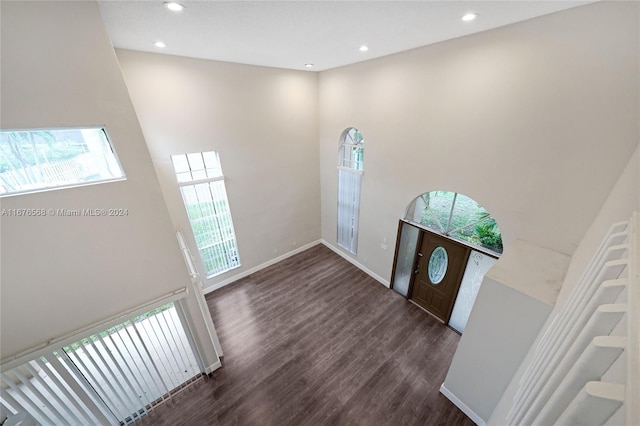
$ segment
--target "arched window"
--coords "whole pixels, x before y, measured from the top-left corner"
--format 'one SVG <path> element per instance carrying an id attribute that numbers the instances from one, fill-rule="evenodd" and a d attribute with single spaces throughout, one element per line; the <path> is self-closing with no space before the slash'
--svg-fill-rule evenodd
<path id="1" fill-rule="evenodd" d="M 340 140 L 338 168 L 338 199 L 337 240 L 338 244 L 355 255 L 357 251 L 360 194 L 361 182 L 363 172 L 364 140 L 361 133 L 358 129 L 352 127 L 345 130 L 342 134 Z"/>
<path id="2" fill-rule="evenodd" d="M 361 133 L 358 129 L 352 127 L 345 130 L 341 136 L 340 153 L 339 167 L 343 167 L 349 169 L 363 171 L 364 140 Z"/>
<path id="3" fill-rule="evenodd" d="M 415 198 L 409 205 L 405 214 L 405 220 L 423 225 L 438 233 L 482 247 L 498 254 L 503 253 L 503 245 L 500 230 L 494 218 L 477 202 L 465 195 L 454 192 L 444 191 L 432 191 Z"/>

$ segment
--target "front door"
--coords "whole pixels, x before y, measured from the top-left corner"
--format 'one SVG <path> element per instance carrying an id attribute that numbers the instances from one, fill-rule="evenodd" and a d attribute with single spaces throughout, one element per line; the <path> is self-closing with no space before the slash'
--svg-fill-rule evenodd
<path id="1" fill-rule="evenodd" d="M 468 247 L 433 233 L 424 231 L 422 237 L 418 258 L 417 266 L 411 292 L 411 300 L 444 322 L 448 322 L 460 284 L 470 251 Z"/>

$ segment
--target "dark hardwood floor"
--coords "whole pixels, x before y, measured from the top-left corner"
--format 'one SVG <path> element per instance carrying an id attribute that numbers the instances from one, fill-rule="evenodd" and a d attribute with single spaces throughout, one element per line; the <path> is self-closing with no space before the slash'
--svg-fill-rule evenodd
<path id="1" fill-rule="evenodd" d="M 160 425 L 204 425 L 208 424 L 271 425 L 468 425 L 475 424 L 438 391 L 444 379 L 459 339 L 457 334 L 341 258 L 324 246 L 319 245 L 209 294 L 207 298 L 225 355 L 221 368 L 157 408 L 137 424 Z"/>

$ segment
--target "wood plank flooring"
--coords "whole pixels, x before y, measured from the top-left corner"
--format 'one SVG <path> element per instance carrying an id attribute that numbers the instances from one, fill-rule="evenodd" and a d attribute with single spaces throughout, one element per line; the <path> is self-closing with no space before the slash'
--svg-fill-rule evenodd
<path id="1" fill-rule="evenodd" d="M 137 424 L 160 425 L 230 425 L 471 425 L 475 424 L 437 390 L 443 382 L 459 338 L 456 333 L 379 283 L 322 245 L 318 245 L 208 295 L 207 300 L 224 350 L 223 367 L 156 409 Z"/>

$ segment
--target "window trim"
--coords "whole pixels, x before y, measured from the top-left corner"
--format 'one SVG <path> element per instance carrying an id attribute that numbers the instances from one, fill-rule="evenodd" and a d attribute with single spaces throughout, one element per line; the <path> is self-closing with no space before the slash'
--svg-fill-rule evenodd
<path id="1" fill-rule="evenodd" d="M 336 169 L 345 171 L 362 175 L 364 174 L 364 171 L 362 170 L 353 169 L 345 166 L 338 166 Z"/>
<path id="2" fill-rule="evenodd" d="M 225 181 L 224 176 L 219 176 L 217 177 L 209 178 L 205 178 L 196 180 L 188 181 L 177 182 L 179 187 L 195 185 L 219 181 Z M 174 170 L 174 174 L 175 176 L 175 172 Z"/>

